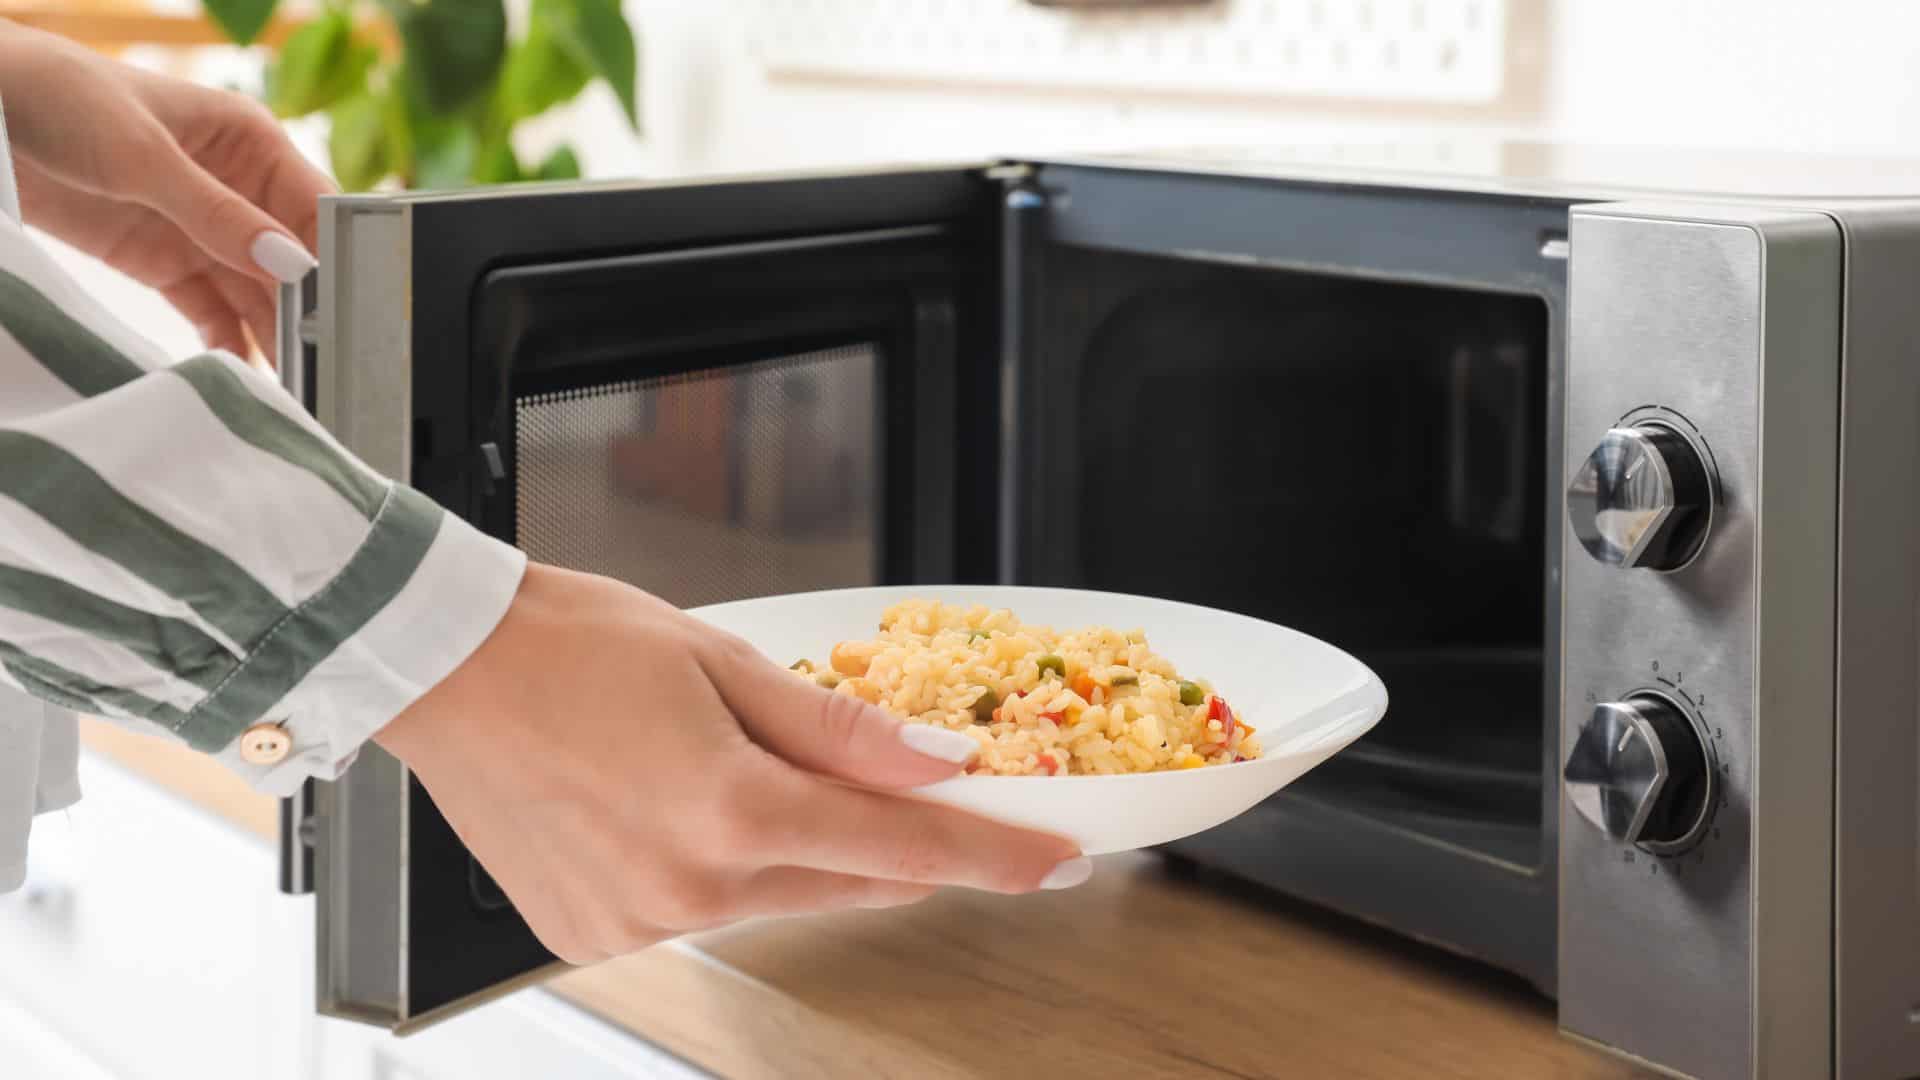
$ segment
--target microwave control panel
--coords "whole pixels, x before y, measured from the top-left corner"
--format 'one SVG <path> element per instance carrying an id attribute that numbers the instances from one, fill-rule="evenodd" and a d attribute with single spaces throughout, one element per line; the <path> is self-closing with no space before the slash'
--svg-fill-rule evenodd
<path id="1" fill-rule="evenodd" d="M 1575 207 L 1571 214 L 1565 429 L 1561 758 L 1559 1003 L 1562 1027 L 1584 1039 L 1689 1076 L 1826 1075 L 1831 1044 L 1814 1018 L 1831 1011 L 1827 953 L 1831 922 L 1834 585 L 1842 248 L 1838 225 L 1817 210 L 1624 203 Z"/>
<path id="2" fill-rule="evenodd" d="M 1694 865 L 1705 863 L 1705 853 L 1693 851 L 1707 837 L 1716 810 L 1727 797 L 1720 773 L 1727 756 L 1716 744 L 1726 733 L 1708 722 L 1704 689 L 1685 687 L 1687 659 L 1672 656 L 1647 659 L 1638 684 L 1624 692 L 1609 684 L 1584 687 L 1580 706 L 1591 711 L 1576 720 L 1563 771 L 1567 801 L 1585 820 L 1617 841 L 1654 856 L 1676 857 L 1692 853 Z M 1601 437 L 1567 487 L 1566 500 L 1573 536 L 1588 555 L 1604 566 L 1674 573 L 1688 568 L 1706 548 L 1721 495 L 1718 466 L 1709 439 L 1685 413 L 1659 406 L 1642 406 L 1619 418 Z M 1669 873 L 1685 873 L 1685 861 L 1669 864 Z"/>

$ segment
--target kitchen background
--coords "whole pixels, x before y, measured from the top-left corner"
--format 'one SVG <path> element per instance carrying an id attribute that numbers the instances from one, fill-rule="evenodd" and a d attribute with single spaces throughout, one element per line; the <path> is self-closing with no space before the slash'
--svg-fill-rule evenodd
<path id="1" fill-rule="evenodd" d="M 1340 138 L 1391 139 L 1416 156 L 1452 132 L 1493 132 L 1615 144 L 1764 148 L 1875 154 L 1920 154 L 1920 5 L 1844 0 L 1811 8 L 1778 0 L 1229 0 L 1161 13 L 1080 13 L 1004 0 L 631 0 L 624 7 L 640 39 L 642 133 L 635 137 L 604 84 L 518 132 L 523 161 L 571 142 L 589 178 L 645 177 L 921 160 L 963 160 L 1088 148 L 1325 142 Z M 481 1023 L 454 1023 L 392 1052 L 364 1029 L 310 1019 L 310 907 L 275 896 L 270 848 L 91 763 L 87 803 L 40 826 L 29 889 L 0 902 L 0 1076 L 22 1057 L 76 1077 L 90 1060 L 123 1075 L 179 1075 L 182 1061 L 206 1077 L 304 1076 L 313 1061 L 334 1061 L 326 1075 L 489 1077 L 552 1070 L 563 1045 L 570 1075 L 587 1076 L 631 1049 L 579 1014 L 525 994 Z M 149 291 L 68 252 L 74 272 L 144 332 L 182 356 L 199 348 L 191 327 Z M 259 87 L 261 51 L 137 46 L 125 58 L 214 83 Z M 61 4 L 0 0 L 0 17 L 58 14 Z M 324 121 L 296 123 L 300 143 L 324 163 Z M 162 0 L 148 10 L 194 15 L 194 0 Z M 136 0 L 95 0 L 86 7 L 128 11 Z M 76 1056 L 65 1046 L 82 1031 L 89 1041 Z"/>
<path id="2" fill-rule="evenodd" d="M 641 135 L 632 134 L 607 86 L 597 82 L 576 102 L 521 128 L 521 158 L 534 161 L 563 140 L 575 146 L 588 178 L 646 177 L 919 160 L 957 160 L 1089 148 L 1245 143 L 1273 146 L 1359 135 L 1421 144 L 1463 129 L 1617 144 L 1771 148 L 1842 153 L 1920 153 L 1920 5 L 1845 0 L 1810 8 L 1783 0 L 1231 0 L 1154 12 L 1086 13 L 1007 0 L 628 0 L 624 7 L 639 39 Z M 128 59 L 238 86 L 260 85 L 260 51 L 129 49 Z M 82 270 L 145 330 L 183 354 L 198 346 L 191 328 L 155 296 L 92 266 Z M 316 160 L 324 161 L 322 120 L 296 124 Z M 155 10 L 194 13 L 196 0 L 155 0 Z M 509 15 L 524 18 L 526 0 L 512 0 Z"/>

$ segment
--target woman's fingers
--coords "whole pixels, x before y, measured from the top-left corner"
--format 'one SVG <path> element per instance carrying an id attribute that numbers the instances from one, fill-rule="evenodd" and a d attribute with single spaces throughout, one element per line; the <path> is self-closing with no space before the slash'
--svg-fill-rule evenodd
<path id="1" fill-rule="evenodd" d="M 209 276 L 223 298 L 251 333 L 254 341 L 270 361 L 275 359 L 275 308 L 274 299 L 267 286 L 256 279 L 222 267 L 211 269 Z M 238 350 L 230 350 L 243 359 L 249 355 L 249 350 L 243 345 Z"/>
<path id="2" fill-rule="evenodd" d="M 105 259 L 118 270 L 162 293 L 199 331 L 205 344 L 245 357 L 250 350 L 243 324 L 271 358 L 274 339 L 274 298 L 267 284 L 213 261 L 180 227 L 154 209 L 70 187 L 33 165 L 21 161 L 17 169 L 29 218 L 80 250 Z"/>
<path id="3" fill-rule="evenodd" d="M 39 38 L 22 56 L 39 74 L 20 78 L 24 100 L 8 99 L 17 157 L 71 189 L 112 202 L 130 202 L 158 211 L 218 263 L 268 284 L 298 281 L 316 265 L 297 232 L 252 201 L 267 192 L 241 191 L 256 182 L 286 184 L 285 213 L 311 231 L 311 210 L 303 207 L 314 187 L 311 177 L 294 169 L 300 154 L 264 107 L 231 93 L 212 90 L 116 64 L 49 34 Z"/>
<path id="4" fill-rule="evenodd" d="M 1003 893 L 1074 887 L 1091 875 L 1091 864 L 1069 839 L 1018 828 L 919 799 L 841 785 L 786 769 L 783 780 L 766 780 L 762 817 L 747 826 L 766 850 L 746 852 L 784 863 L 853 876 L 936 886 L 958 886 Z"/>
<path id="5" fill-rule="evenodd" d="M 740 829 L 749 857 L 859 877 L 935 885 L 956 885 L 1007 893 L 1077 885 L 1092 871 L 1070 840 L 1017 828 L 932 803 L 864 788 L 909 788 L 951 777 L 978 746 L 967 734 L 900 720 L 850 695 L 826 691 L 776 667 L 740 640 L 715 633 L 700 660 L 723 702 L 754 741 L 795 768 L 771 768 L 756 780 L 755 805 Z"/>
<path id="6" fill-rule="evenodd" d="M 197 273 L 160 289 L 162 296 L 195 326 L 208 348 L 225 350 L 244 357 L 248 351 L 242 318 L 227 301 L 221 290 L 215 283 L 210 268 L 207 272 Z"/>
<path id="7" fill-rule="evenodd" d="M 921 724 L 908 724 L 850 694 L 826 691 L 776 666 L 740 640 L 714 632 L 712 647 L 703 650 L 702 664 L 724 702 L 750 736 L 764 748 L 804 770 L 876 788 L 913 788 L 951 777 L 976 753 L 978 744 L 966 734 Z"/>
<path id="8" fill-rule="evenodd" d="M 294 233 L 310 251 L 318 251 L 317 220 L 320 197 L 339 193 L 339 189 L 327 175 L 314 167 L 276 130 L 279 140 L 272 151 L 273 161 L 264 171 L 262 204 L 273 216 Z"/>
<path id="9" fill-rule="evenodd" d="M 739 914 L 741 918 L 812 914 L 855 908 L 876 909 L 902 906 L 919 902 L 938 890 L 934 885 L 862 877 L 791 866 L 777 866 L 760 871 L 748 882 Z"/>
<path id="10" fill-rule="evenodd" d="M 208 172 L 171 141 L 156 145 L 151 154 L 155 175 L 125 190 L 124 197 L 134 198 L 165 215 L 216 261 L 242 274 L 267 284 L 299 282 L 318 263 L 286 227 Z"/>
<path id="11" fill-rule="evenodd" d="M 26 219 L 81 251 L 104 260 L 123 273 L 155 289 L 164 290 L 213 266 L 208 256 L 165 216 L 146 206 L 71 185 L 26 160 L 15 162 Z"/>
<path id="12" fill-rule="evenodd" d="M 317 210 L 320 197 L 338 193 L 338 186 L 300 151 L 277 119 L 262 104 L 237 94 L 198 86 L 144 72 L 133 74 L 139 94 L 180 147 L 214 178 L 266 212 L 310 251 L 317 250 Z"/>

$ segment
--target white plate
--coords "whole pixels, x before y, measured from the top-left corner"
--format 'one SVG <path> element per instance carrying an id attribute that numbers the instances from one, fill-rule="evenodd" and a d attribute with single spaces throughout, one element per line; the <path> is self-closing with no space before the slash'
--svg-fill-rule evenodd
<path id="1" fill-rule="evenodd" d="M 1011 609 L 1020 620 L 1064 631 L 1091 625 L 1144 630 L 1153 649 L 1184 673 L 1207 679 L 1257 730 L 1265 753 L 1257 760 L 1189 770 L 1110 776 L 1019 777 L 960 776 L 919 790 L 927 798 L 1011 823 L 1071 837 L 1090 855 L 1149 847 L 1188 836 L 1238 816 L 1337 753 L 1373 727 L 1387 710 L 1387 690 L 1373 672 L 1348 654 L 1308 635 L 1250 617 L 1165 600 L 1087 591 L 1025 587 L 923 586 L 838 590 L 740 601 L 695 609 L 691 614 L 747 640 L 783 667 L 801 658 L 822 659 L 839 640 L 871 637 L 884 609 L 910 597 Z"/>

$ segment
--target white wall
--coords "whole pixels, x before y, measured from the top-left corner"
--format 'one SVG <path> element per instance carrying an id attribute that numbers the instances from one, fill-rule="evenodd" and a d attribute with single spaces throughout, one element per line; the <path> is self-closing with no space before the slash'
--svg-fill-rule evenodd
<path id="1" fill-rule="evenodd" d="M 1551 81 L 1541 121 L 1552 129 L 1604 141 L 1760 147 L 1826 152 L 1867 152 L 1920 156 L 1920 5 L 1894 0 L 1834 0 L 1814 5 L 1778 0 L 1568 0 L 1554 5 Z"/>
<path id="2" fill-rule="evenodd" d="M 966 157 L 1077 147 L 1315 138 L 1346 130 L 1427 131 L 1465 125 L 1606 142 L 1920 154 L 1920 5 L 1892 0 L 1841 0 L 1813 6 L 1777 0 L 1569 0 L 1543 5 L 1513 0 L 1511 45 L 1519 86 L 1489 109 L 1371 106 L 1312 100 L 1225 101 L 1191 97 L 1174 104 L 1140 94 L 1042 93 L 765 77 L 745 61 L 746 3 L 695 4 L 679 0 L 628 0 L 627 9 L 644 36 L 647 141 L 640 145 L 620 133 L 606 98 L 585 101 L 573 122 L 594 175 L 695 172 L 863 161 Z"/>

